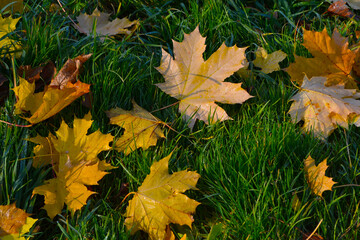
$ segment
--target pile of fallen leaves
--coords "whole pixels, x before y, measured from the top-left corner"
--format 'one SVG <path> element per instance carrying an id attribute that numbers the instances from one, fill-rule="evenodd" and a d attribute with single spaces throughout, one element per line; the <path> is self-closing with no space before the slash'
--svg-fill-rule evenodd
<path id="1" fill-rule="evenodd" d="M 88 130 L 92 124 L 90 112 L 82 120 L 75 117 L 72 128 L 63 121 L 54 134 L 50 133 L 47 137 L 37 136 L 27 140 L 36 144 L 33 150 L 34 155 L 32 163 L 35 168 L 50 166 L 55 177 L 45 181 L 43 185 L 34 188 L 33 195 L 44 195 L 44 208 L 51 219 L 62 212 L 65 204 L 72 214 L 83 207 L 94 192 L 89 190 L 87 186 L 96 185 L 113 167 L 107 161 L 98 159 L 99 152 L 115 150 L 127 155 L 139 148 L 145 150 L 157 144 L 158 139 L 165 138 L 162 128 L 169 125 L 156 117 L 133 101 L 133 110 L 129 111 L 118 108 L 110 109 L 106 113 L 112 123 L 124 129 L 122 135 L 116 137 L 96 131 L 88 135 Z M 350 123 L 360 127 L 360 95 L 354 76 L 360 74 L 358 61 L 360 52 L 348 47 L 348 40 L 335 29 L 330 36 L 327 29 L 319 32 L 303 29 L 303 45 L 312 54 L 312 59 L 295 55 L 295 62 L 290 64 L 286 70 L 299 91 L 291 98 L 292 103 L 289 113 L 294 123 L 305 121 L 302 130 L 324 140 L 339 126 L 347 129 Z M 163 49 L 160 66 L 156 68 L 164 78 L 164 82 L 155 85 L 178 101 L 179 111 L 191 130 L 198 119 L 208 124 L 232 119 L 224 110 L 214 102 L 228 104 L 241 104 L 253 97 L 242 87 L 242 83 L 224 82 L 227 78 L 237 72 L 242 76 L 247 76 L 251 71 L 246 54 L 247 48 L 229 47 L 224 44 L 207 59 L 202 59 L 206 47 L 205 40 L 197 27 L 192 33 L 185 34 L 182 42 L 173 42 L 173 56 Z M 196 208 L 200 203 L 182 194 L 189 189 L 197 190 L 196 185 L 200 175 L 192 171 L 181 171 L 169 175 L 168 164 L 171 154 L 151 166 L 150 172 L 136 192 L 129 193 L 124 199 L 132 197 L 127 206 L 125 216 L 125 226 L 132 234 L 141 229 L 149 234 L 150 239 L 176 239 L 168 226 L 172 223 L 191 227 Z M 51 61 L 36 68 L 24 65 L 17 71 L 19 83 L 13 89 L 17 100 L 13 112 L 28 121 L 32 126 L 50 118 L 79 98 L 90 92 L 90 84 L 78 80 L 81 68 L 91 57 L 91 52 L 68 60 L 58 72 Z M 126 18 L 108 21 L 109 15 L 96 9 L 92 15 L 83 14 L 77 18 L 78 24 L 74 27 L 83 34 L 98 36 L 103 40 L 108 36 L 119 34 L 133 34 L 139 21 L 131 21 Z M 36 221 L 26 213 L 12 205 L 0 206 L 0 238 L 5 239 L 21 239 L 21 235 L 29 231 Z M 326 159 L 317 166 L 310 156 L 304 160 L 304 170 L 309 186 L 313 193 L 321 197 L 324 191 L 331 190 L 335 182 L 324 174 L 327 168 Z M 254 74 L 269 74 L 280 69 L 279 63 L 286 58 L 286 54 L 279 50 L 270 54 L 263 48 L 259 47 L 255 52 L 255 59 L 251 63 L 260 70 Z M 0 17 L 0 30 L 2 57 L 22 47 L 12 39 L 5 36 L 14 30 L 19 19 L 10 17 L 4 18 Z M 0 79 L 0 86 L 7 80 Z M 43 91 L 36 91 L 39 84 Z"/>

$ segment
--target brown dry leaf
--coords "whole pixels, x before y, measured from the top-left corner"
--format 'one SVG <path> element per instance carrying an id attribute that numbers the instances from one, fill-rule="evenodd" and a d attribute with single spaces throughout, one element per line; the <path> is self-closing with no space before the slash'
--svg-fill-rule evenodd
<path id="1" fill-rule="evenodd" d="M 344 0 L 339 0 L 341 1 L 336 1 L 332 3 L 329 7 L 327 11 L 328 12 L 332 14 L 340 16 L 346 18 L 351 18 L 355 16 L 355 14 L 349 9 Z"/>
<path id="2" fill-rule="evenodd" d="M 345 0 L 345 2 L 349 4 L 350 7 L 357 10 L 358 9 L 360 9 L 360 1 L 358 0 Z M 338 1 L 336 0 L 330 0 L 333 2 Z"/>
<path id="3" fill-rule="evenodd" d="M 308 157 L 308 158 L 304 160 L 304 170 L 306 175 L 306 179 L 310 188 L 313 193 L 321 197 L 322 197 L 322 193 L 327 190 L 331 191 L 334 184 L 336 184 L 337 183 L 332 180 L 333 179 L 326 176 L 325 177 L 325 172 L 328 167 L 327 164 L 327 159 L 324 160 L 317 166 L 316 167 L 315 160 L 311 158 L 311 156 Z"/>
<path id="4" fill-rule="evenodd" d="M 207 124 L 231 119 L 223 109 L 214 102 L 218 102 L 230 104 L 241 103 L 252 97 L 241 87 L 241 83 L 236 83 L 224 82 L 224 80 L 238 70 L 246 65 L 245 60 L 245 48 L 232 47 L 228 47 L 224 44 L 204 62 L 203 57 L 203 53 L 206 47 L 204 37 L 201 37 L 198 26 L 191 34 L 185 34 L 183 42 L 179 42 L 173 41 L 173 46 L 174 58 L 168 53 L 162 50 L 162 59 L 160 65 L 157 69 L 165 78 L 165 82 L 156 84 L 161 90 L 180 101 L 179 106 L 179 110 L 191 129 L 194 126 L 196 119 L 202 120 Z"/>
<path id="5" fill-rule="evenodd" d="M 0 105 L 1 107 L 4 103 L 9 94 L 9 92 L 8 79 L 5 77 L 0 73 Z"/>
<path id="6" fill-rule="evenodd" d="M 0 205 L 0 239 L 5 240 L 25 240 L 25 238 L 20 236 L 28 232 L 37 220 L 30 217 L 28 217 L 32 214 L 28 214 L 24 211 L 22 209 L 16 208 L 15 203 L 8 205 Z"/>
<path id="7" fill-rule="evenodd" d="M 56 73 L 56 68 L 53 62 L 49 60 L 49 62 L 42 66 L 37 66 L 39 67 L 32 68 L 31 65 L 20 66 L 17 72 L 19 76 L 24 78 L 30 83 L 37 82 L 35 81 L 41 80 L 43 80 L 38 82 L 42 82 L 42 86 L 45 84 L 49 84 L 53 78 L 55 73 Z M 37 86 L 36 89 L 38 88 Z"/>
<path id="8" fill-rule="evenodd" d="M 50 85 L 46 86 L 44 91 L 42 92 L 35 93 L 35 82 L 31 83 L 20 77 L 20 84 L 13 89 L 18 99 L 17 103 L 15 105 L 15 114 L 22 114 L 29 111 L 32 117 L 22 117 L 33 125 L 53 116 L 70 104 L 79 97 L 89 92 L 90 90 L 90 85 L 76 80 L 76 77 L 79 72 L 79 68 L 82 64 L 84 60 L 89 58 L 89 55 L 82 55 L 72 60 L 68 60 L 57 76 L 52 80 Z"/>
<path id="9" fill-rule="evenodd" d="M 125 129 L 124 133 L 114 144 L 114 148 L 118 151 L 124 151 L 125 155 L 127 155 L 138 148 L 143 148 L 143 151 L 147 149 L 151 146 L 155 146 L 159 138 L 165 138 L 165 137 L 160 127 L 164 123 L 155 117 L 144 109 L 139 106 L 133 101 L 133 110 L 129 111 L 124 110 L 120 108 L 116 108 L 112 109 L 106 113 L 110 119 L 110 124 L 115 124 Z"/>
<path id="10" fill-rule="evenodd" d="M 126 210 L 126 215 L 125 226 L 133 235 L 137 230 L 142 230 L 148 233 L 150 238 L 154 240 L 164 239 L 170 234 L 166 234 L 166 227 L 171 223 L 182 225 L 186 225 L 190 227 L 194 220 L 192 216 L 196 208 L 200 203 L 187 197 L 182 193 L 189 189 L 196 189 L 196 183 L 201 176 L 195 172 L 185 171 L 177 172 L 173 174 L 169 174 L 168 169 L 168 162 L 171 156 L 171 154 L 158 162 L 154 162 L 150 169 L 150 173 L 145 179 L 142 185 L 138 188 L 138 192 L 134 193 L 133 199 L 129 201 L 129 205 Z"/>
<path id="11" fill-rule="evenodd" d="M 260 47 L 259 47 L 255 53 L 256 57 L 256 58 L 253 62 L 253 64 L 257 67 L 261 68 L 262 72 L 267 74 L 276 71 L 280 70 L 279 62 L 283 61 L 287 56 L 283 51 L 279 50 L 269 54 L 267 52 L 264 48 Z"/>
<path id="12" fill-rule="evenodd" d="M 291 80 L 295 81 L 301 86 L 305 73 L 310 79 L 314 76 L 323 76 L 328 79 L 326 85 L 331 86 L 340 84 L 345 86 L 345 88 L 358 88 L 356 83 L 350 75 L 358 50 L 352 51 L 348 48 L 348 38 L 342 37 L 336 29 L 335 29 L 331 38 L 325 29 L 321 32 L 310 31 L 303 29 L 303 37 L 304 41 L 303 44 L 314 57 L 310 58 L 295 56 L 295 62 L 290 64 L 286 70 L 291 77 Z"/>
<path id="13" fill-rule="evenodd" d="M 109 19 L 110 14 L 105 13 L 101 12 L 97 9 L 90 15 L 86 14 L 81 14 L 77 17 L 78 25 L 74 25 L 78 31 L 87 35 L 91 35 L 93 31 L 93 24 L 96 24 L 96 34 L 100 36 L 110 36 L 120 34 L 124 34 L 128 35 L 132 33 L 135 29 L 129 30 L 128 28 L 138 24 L 138 20 L 131 21 L 126 18 L 118 19 L 118 18 L 110 22 Z"/>
<path id="14" fill-rule="evenodd" d="M 313 131 L 315 136 L 323 139 L 329 136 L 335 128 L 339 125 L 347 129 L 349 124 L 355 121 L 355 126 L 360 126 L 360 121 L 356 120 L 360 113 L 360 101 L 356 99 L 360 98 L 360 94 L 354 89 L 344 89 L 344 86 L 325 86 L 326 81 L 326 77 L 314 77 L 309 80 L 305 75 L 301 88 L 298 93 L 291 98 L 292 104 L 289 111 L 293 122 L 296 123 L 302 120 L 304 121 L 303 130 L 306 131 Z"/>
<path id="15" fill-rule="evenodd" d="M 69 128 L 65 122 L 63 121 L 55 136 L 50 133 L 48 137 L 37 136 L 28 140 L 38 144 L 34 149 L 35 156 L 32 164 L 36 167 L 51 164 L 56 174 L 56 178 L 45 181 L 45 185 L 34 188 L 33 194 L 40 194 L 45 196 L 45 204 L 44 208 L 52 219 L 60 213 L 65 203 L 69 209 L 73 213 L 84 205 L 89 196 L 95 193 L 86 189 L 88 188 L 84 185 L 97 185 L 97 183 L 103 176 L 107 174 L 106 170 L 112 169 L 111 165 L 99 160 L 97 156 L 101 151 L 111 150 L 109 143 L 114 140 L 111 134 L 102 134 L 99 130 L 87 135 L 88 129 L 92 126 L 91 114 L 87 114 L 83 119 L 74 118 L 73 128 Z"/>

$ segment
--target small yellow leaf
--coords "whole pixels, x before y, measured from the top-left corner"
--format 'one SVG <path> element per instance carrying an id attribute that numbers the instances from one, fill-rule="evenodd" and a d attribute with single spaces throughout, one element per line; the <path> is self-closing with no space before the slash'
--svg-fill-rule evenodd
<path id="1" fill-rule="evenodd" d="M 135 194 L 126 210 L 126 214 L 125 226 L 132 234 L 139 230 L 143 230 L 149 234 L 150 239 L 155 240 L 159 239 L 163 240 L 166 236 L 166 227 L 171 223 L 182 225 L 188 225 L 190 228 L 193 221 L 192 215 L 197 207 L 200 203 L 187 197 L 183 192 L 189 189 L 196 189 L 195 185 L 200 177 L 196 172 L 182 171 L 170 175 L 168 171 L 168 162 L 172 154 L 155 163 L 151 166 L 150 173 L 145 179 L 143 183 Z"/>
<path id="2" fill-rule="evenodd" d="M 313 193 L 321 197 L 322 197 L 322 193 L 327 190 L 332 190 L 332 187 L 336 182 L 333 181 L 332 178 L 325 176 L 325 172 L 328 167 L 327 164 L 327 159 L 324 160 L 317 166 L 316 167 L 315 160 L 311 158 L 311 156 L 308 157 L 308 158 L 304 160 L 304 169 L 306 176 L 307 181 Z"/>
<path id="3" fill-rule="evenodd" d="M 231 119 L 224 110 L 214 102 L 230 104 L 241 103 L 252 97 L 241 87 L 241 83 L 235 83 L 225 82 L 223 81 L 242 67 L 247 66 L 245 54 L 246 48 L 228 47 L 224 44 L 204 62 L 203 55 L 206 47 L 205 42 L 205 38 L 201 36 L 198 26 L 191 34 L 185 34 L 183 42 L 179 42 L 173 41 L 173 46 L 174 57 L 163 50 L 160 66 L 156 68 L 165 78 L 165 82 L 156 84 L 161 90 L 180 101 L 179 106 L 179 110 L 183 115 L 184 120 L 188 121 L 189 128 L 193 128 L 196 119 L 202 120 L 207 124 Z"/>
<path id="4" fill-rule="evenodd" d="M 283 61 L 287 56 L 283 51 L 279 50 L 270 54 L 268 54 L 266 50 L 264 48 L 260 47 L 259 47 L 256 52 L 256 58 L 253 62 L 253 64 L 257 67 L 261 68 L 261 71 L 267 74 L 276 71 L 280 70 L 279 62 Z"/>
<path id="5" fill-rule="evenodd" d="M 96 24 L 96 34 L 100 36 L 104 36 L 106 35 L 110 36 L 120 34 L 124 34 L 128 35 L 134 30 L 129 30 L 128 28 L 139 23 L 137 20 L 131 21 L 126 18 L 119 19 L 117 18 L 111 22 L 107 19 L 109 19 L 110 14 L 105 13 L 101 12 L 97 9 L 90 15 L 86 14 L 81 14 L 77 17 L 78 25 L 75 25 L 79 32 L 89 35 L 93 33 L 93 24 L 97 23 Z"/>
<path id="6" fill-rule="evenodd" d="M 32 218 L 24 211 L 16 207 L 14 203 L 9 205 L 0 205 L 0 240 L 25 240 L 25 238 L 21 236 L 29 231 L 34 224 L 38 220 Z"/>
<path id="7" fill-rule="evenodd" d="M 119 108 L 112 109 L 106 113 L 110 119 L 110 123 L 115 124 L 125 129 L 124 133 L 115 143 L 115 149 L 119 151 L 123 151 L 127 155 L 138 148 L 142 148 L 145 150 L 151 146 L 155 146 L 159 138 L 165 138 L 165 137 L 160 127 L 163 122 L 155 117 L 144 109 L 139 106 L 133 101 L 133 110 L 129 111 L 124 110 Z"/>
<path id="8" fill-rule="evenodd" d="M 298 197 L 296 193 L 293 197 L 291 204 L 292 207 L 295 212 L 299 211 L 301 207 L 301 202 Z"/>
<path id="9" fill-rule="evenodd" d="M 4 18 L 0 16 L 0 46 L 1 52 L 0 57 L 4 56 L 6 52 L 10 52 L 14 51 L 20 47 L 20 45 L 13 40 L 6 37 L 4 38 L 5 35 L 12 32 L 16 29 L 16 25 L 20 19 L 21 18 L 12 19 L 11 17 L 5 18 Z M 6 49 L 6 51 L 3 50 Z"/>

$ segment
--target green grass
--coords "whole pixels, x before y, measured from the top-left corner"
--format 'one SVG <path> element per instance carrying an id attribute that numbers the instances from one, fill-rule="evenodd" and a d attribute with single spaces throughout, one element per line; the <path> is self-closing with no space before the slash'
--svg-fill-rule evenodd
<path id="1" fill-rule="evenodd" d="M 172 172 L 188 169 L 202 174 L 197 186 L 198 191 L 187 191 L 187 195 L 201 203 L 196 212 L 192 228 L 171 225 L 177 236 L 187 232 L 189 239 L 206 239 L 213 225 L 222 223 L 221 234 L 213 239 L 302 239 L 301 232 L 311 233 L 321 220 L 317 233 L 326 239 L 359 239 L 358 229 L 360 220 L 359 201 L 360 191 L 357 185 L 360 180 L 359 155 L 360 130 L 353 126 L 348 130 L 339 128 L 324 142 L 301 132 L 299 125 L 293 124 L 287 112 L 291 104 L 289 100 L 296 90 L 285 72 L 280 71 L 269 75 L 260 74 L 250 79 L 242 79 L 235 73 L 229 80 L 235 82 L 244 82 L 243 86 L 255 97 L 240 105 L 221 105 L 234 120 L 208 126 L 201 122 L 197 122 L 193 131 L 189 130 L 175 106 L 154 112 L 155 116 L 170 124 L 177 132 L 165 128 L 166 139 L 160 140 L 157 146 L 145 151 L 140 149 L 127 156 L 114 151 L 100 153 L 99 157 L 110 162 L 117 167 L 101 180 L 99 186 L 91 186 L 92 190 L 99 193 L 90 198 L 85 206 L 73 216 L 65 209 L 52 222 L 42 209 L 44 197 L 38 196 L 31 198 L 34 187 L 42 185 L 44 180 L 52 176 L 48 168 L 36 169 L 31 166 L 34 144 L 25 140 L 38 134 L 44 136 L 58 128 L 62 119 L 71 124 L 74 116 L 83 117 L 87 110 L 78 99 L 55 116 L 31 128 L 19 128 L 0 124 L 0 205 L 13 203 L 37 217 L 36 230 L 28 234 L 36 239 L 145 239 L 147 234 L 139 232 L 130 237 L 123 224 L 127 200 L 121 203 L 128 191 L 136 191 L 150 170 L 150 165 L 174 151 L 169 166 Z M 91 111 L 94 121 L 92 131 L 99 129 L 104 133 L 119 134 L 119 128 L 110 124 L 105 112 L 115 106 L 130 109 L 132 99 L 150 112 L 177 102 L 154 85 L 164 81 L 162 75 L 154 68 L 160 65 L 161 47 L 172 54 L 172 40 L 182 41 L 184 33 L 189 33 L 198 25 L 203 36 L 207 36 L 205 60 L 224 42 L 229 46 L 250 47 L 248 54 L 251 59 L 252 50 L 261 45 L 270 52 L 281 49 L 290 56 L 281 65 L 286 68 L 293 59 L 294 54 L 309 56 L 307 50 L 301 46 L 301 31 L 296 31 L 296 26 L 305 26 L 313 30 L 321 30 L 325 27 L 330 31 L 337 27 L 343 35 L 353 34 L 359 27 L 358 22 L 324 14 L 329 4 L 323 1 L 288 1 L 284 0 L 262 1 L 221 0 L 158 1 L 152 0 L 100 1 L 61 1 L 69 16 L 74 19 L 81 12 L 91 13 L 97 6 L 108 11 L 114 10 L 117 16 L 140 20 L 140 26 L 134 34 L 128 37 L 107 38 L 104 42 L 78 33 L 62 10 L 55 14 L 47 12 L 52 1 L 40 1 L 26 1 L 26 9 L 12 37 L 21 41 L 24 47 L 21 57 L 15 60 L 16 66 L 27 65 L 37 66 L 52 59 L 59 70 L 67 60 L 81 54 L 93 53 L 92 57 L 85 64 L 79 79 L 92 85 L 93 103 Z M 306 182 L 303 161 L 310 154 L 318 163 L 327 157 L 329 166 L 327 175 L 333 177 L 337 183 L 332 191 L 326 191 L 321 199 L 312 194 Z M 28 124 L 14 113 L 15 97 L 11 90 L 10 95 L 1 110 L 1 120 L 19 124 Z M 1 61 L 1 73 L 10 79 L 10 88 L 14 86 L 10 60 L 4 57 Z M 296 211 L 290 206 L 296 193 L 302 204 L 300 210 Z"/>

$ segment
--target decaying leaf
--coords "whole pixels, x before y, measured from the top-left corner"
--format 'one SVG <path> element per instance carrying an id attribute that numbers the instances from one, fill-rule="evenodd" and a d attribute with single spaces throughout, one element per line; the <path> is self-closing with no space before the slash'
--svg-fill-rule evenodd
<path id="1" fill-rule="evenodd" d="M 42 85 L 49 84 L 53 78 L 56 72 L 56 68 L 53 62 L 51 61 L 50 61 L 44 65 L 33 68 L 30 65 L 20 66 L 17 72 L 19 76 L 25 78 L 29 83 L 37 82 L 38 80 L 42 80 L 42 81 L 38 81 L 43 83 Z"/>
<path id="2" fill-rule="evenodd" d="M 328 12 L 332 14 L 340 16 L 346 18 L 351 18 L 355 16 L 355 14 L 349 9 L 344 0 L 339 0 L 341 1 L 334 1 L 329 7 L 327 11 Z"/>
<path id="3" fill-rule="evenodd" d="M 20 237 L 24 234 L 28 232 L 37 220 L 30 217 L 28 217 L 32 214 L 28 214 L 24 211 L 22 209 L 16 208 L 15 203 L 8 205 L 0 205 L 0 240 L 25 240 L 25 237 Z"/>
<path id="4" fill-rule="evenodd" d="M 91 35 L 93 32 L 93 24 L 96 24 L 96 34 L 100 36 L 110 36 L 119 34 L 123 34 L 130 35 L 134 29 L 130 30 L 129 28 L 133 26 L 138 24 L 138 20 L 131 21 L 125 17 L 126 18 L 118 19 L 118 18 L 110 22 L 109 19 L 110 14 L 105 13 L 101 12 L 97 9 L 90 15 L 86 14 L 81 14 L 77 17 L 78 25 L 75 25 L 78 31 L 87 35 Z"/>
<path id="5" fill-rule="evenodd" d="M 20 19 L 20 18 L 13 19 L 11 18 L 12 17 L 4 18 L 0 16 L 0 47 L 1 51 L 0 53 L 0 57 L 2 57 L 9 52 L 13 52 L 14 51 L 20 47 L 18 43 L 17 43 L 13 40 L 8 38 L 4 36 L 12 32 L 16 29 L 16 25 Z"/>
<path id="6" fill-rule="evenodd" d="M 138 189 L 126 210 L 126 218 L 125 223 L 126 227 L 132 234 L 139 230 L 143 230 L 149 234 L 150 239 L 156 240 L 161 239 L 165 239 L 166 231 L 166 226 L 172 223 L 183 225 L 187 225 L 191 228 L 193 220 L 192 214 L 194 213 L 196 208 L 200 203 L 187 197 L 182 193 L 189 189 L 197 189 L 195 187 L 200 175 L 195 172 L 185 171 L 181 171 L 170 175 L 168 171 L 168 162 L 172 154 L 155 163 L 151 166 L 150 173 L 145 179 L 143 183 Z"/>
<path id="7" fill-rule="evenodd" d="M 1 107 L 4 103 L 9 94 L 9 92 L 8 79 L 0 73 L 0 105 Z"/>
<path id="8" fill-rule="evenodd" d="M 287 56 L 283 51 L 279 50 L 269 54 L 267 52 L 264 48 L 260 47 L 259 47 L 255 53 L 256 57 L 256 58 L 253 62 L 253 64 L 257 67 L 261 68 L 261 71 L 267 74 L 276 71 L 280 70 L 279 62 L 283 61 Z"/>
<path id="9" fill-rule="evenodd" d="M 322 193 L 327 190 L 332 190 L 332 187 L 336 182 L 333 181 L 332 178 L 325 176 L 325 172 L 328 167 L 327 164 L 327 159 L 324 160 L 317 166 L 316 167 L 315 160 L 311 158 L 311 156 L 308 157 L 308 158 L 304 160 L 304 169 L 306 176 L 307 181 L 313 193 L 321 197 L 322 197 Z"/>
<path id="10" fill-rule="evenodd" d="M 205 38 L 201 36 L 198 27 L 190 34 L 185 34 L 183 42 L 179 42 L 173 41 L 173 46 L 174 58 L 168 53 L 162 50 L 162 58 L 160 66 L 156 69 L 165 77 L 165 82 L 156 84 L 161 90 L 180 101 L 179 106 L 179 111 L 183 114 L 183 118 L 188 121 L 190 129 L 194 126 L 196 119 L 201 120 L 208 124 L 218 121 L 222 121 L 231 119 L 222 108 L 218 106 L 215 102 L 228 103 L 226 104 L 242 103 L 251 97 L 241 86 L 241 83 L 222 82 L 239 69 L 245 66 L 245 48 L 232 47 L 228 47 L 224 44 L 204 62 L 202 55 L 205 50 Z"/>
<path id="11" fill-rule="evenodd" d="M 127 155 L 138 148 L 142 148 L 145 150 L 151 146 L 155 146 L 159 138 L 165 138 L 165 137 L 160 127 L 164 123 L 155 117 L 144 109 L 139 106 L 133 101 L 133 110 L 129 111 L 124 110 L 119 108 L 114 108 L 107 112 L 107 115 L 110 119 L 110 124 L 115 124 L 125 129 L 124 133 L 114 144 L 114 148 L 119 151 L 123 151 Z"/>
<path id="12" fill-rule="evenodd" d="M 109 170 L 113 168 L 104 161 L 100 161 L 97 156 L 102 151 L 111 150 L 109 143 L 114 140 L 111 134 L 102 134 L 99 130 L 87 135 L 88 130 L 92 124 L 91 114 L 87 114 L 83 119 L 74 118 L 73 128 L 69 128 L 65 122 L 63 121 L 55 136 L 50 133 L 48 137 L 37 136 L 28 140 L 38 144 L 34 149 L 35 156 L 33 162 L 33 166 L 38 167 L 49 164 L 53 164 L 52 165 L 57 177 L 46 181 L 45 185 L 34 188 L 33 194 L 40 194 L 45 196 L 45 209 L 50 217 L 53 218 L 59 213 L 66 203 L 71 213 L 79 209 L 85 204 L 88 197 L 95 192 L 88 191 L 85 185 L 97 185 L 97 182 L 106 174 L 105 170 Z"/>
<path id="13" fill-rule="evenodd" d="M 360 115 L 360 101 L 355 99 L 360 98 L 360 93 L 357 93 L 355 89 L 344 89 L 344 86 L 325 86 L 326 81 L 326 77 L 314 77 L 309 80 L 305 75 L 301 88 L 298 93 L 291 98 L 293 102 L 289 111 L 293 122 L 296 123 L 302 120 L 304 121 L 303 130 L 308 131 L 312 131 L 316 137 L 323 138 L 328 137 L 335 128 L 339 125 L 347 129 L 349 124 L 355 121 L 355 125 L 359 127 L 360 123 L 356 118 Z"/>
<path id="14" fill-rule="evenodd" d="M 79 97 L 89 92 L 90 90 L 90 85 L 76 80 L 79 69 L 83 62 L 83 59 L 88 59 L 91 55 L 83 55 L 72 60 L 68 60 L 55 78 L 51 81 L 50 85 L 46 86 L 43 92 L 34 93 L 35 89 L 35 82 L 31 83 L 20 77 L 20 84 L 13 89 L 18 99 L 17 103 L 15 105 L 15 114 L 22 114 L 29 111 L 32 117 L 22 117 L 32 124 L 38 123 L 54 115 L 70 104 Z"/>
<path id="15" fill-rule="evenodd" d="M 345 2 L 349 4 L 350 7 L 357 10 L 360 9 L 360 1 L 358 0 L 345 0 Z M 338 0 L 331 0 L 332 2 L 336 2 Z"/>
<path id="16" fill-rule="evenodd" d="M 325 28 L 322 32 L 308 31 L 303 28 L 303 38 L 304 40 L 303 44 L 314 57 L 310 58 L 295 56 L 295 62 L 290 64 L 286 71 L 291 75 L 291 79 L 301 85 L 304 75 L 310 78 L 314 76 L 323 76 L 327 78 L 326 86 L 330 86 L 340 84 L 345 86 L 345 88 L 358 88 L 356 83 L 350 75 L 358 49 L 353 51 L 348 48 L 348 38 L 342 37 L 336 29 L 334 31 L 332 37 L 329 36 Z"/>

